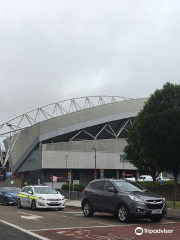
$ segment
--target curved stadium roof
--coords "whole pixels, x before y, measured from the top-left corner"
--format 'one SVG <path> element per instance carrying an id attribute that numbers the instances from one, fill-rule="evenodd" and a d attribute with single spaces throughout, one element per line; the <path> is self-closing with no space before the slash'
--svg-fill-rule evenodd
<path id="1" fill-rule="evenodd" d="M 93 96 L 91 97 L 85 97 L 67 100 L 47 105 L 30 111 L 8 121 L 0 125 L 1 135 L 5 134 L 9 131 L 12 131 L 11 142 L 9 138 L 5 140 L 5 145 L 7 152 L 7 156 L 5 162 L 9 160 L 12 171 L 16 171 L 18 168 L 39 142 L 45 143 L 50 142 L 58 142 L 69 141 L 101 139 L 110 138 L 122 138 L 126 137 L 128 126 L 131 125 L 133 120 L 142 108 L 147 98 L 139 99 L 132 99 L 115 96 Z"/>

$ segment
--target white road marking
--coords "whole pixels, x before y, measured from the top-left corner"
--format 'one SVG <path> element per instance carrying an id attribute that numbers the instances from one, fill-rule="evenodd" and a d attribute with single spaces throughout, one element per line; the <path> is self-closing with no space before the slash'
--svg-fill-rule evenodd
<path id="1" fill-rule="evenodd" d="M 68 212 L 64 211 L 63 213 L 74 214 L 83 214 L 82 210 L 81 212 Z M 61 213 L 62 213 L 62 212 L 61 211 Z"/>
<path id="2" fill-rule="evenodd" d="M 123 224 L 119 225 L 107 225 L 103 226 L 102 225 L 100 226 L 99 226 L 95 225 L 97 226 L 82 227 L 77 227 L 61 228 L 54 228 L 46 229 L 42 229 L 28 230 L 32 232 L 41 231 L 48 231 L 53 230 L 51 231 L 58 230 L 62 230 L 77 229 L 84 229 L 88 228 L 86 229 L 95 228 L 100 228 L 115 227 L 123 227 L 127 226 L 125 227 L 138 225 L 140 224 Z"/>
<path id="3" fill-rule="evenodd" d="M 0 219 L 0 223 L 1 222 L 15 228 L 19 230 L 32 236 L 43 240 L 49 240 L 49 238 L 43 237 L 37 234 L 32 232 L 29 230 L 24 229 L 18 226 L 5 221 Z"/>
<path id="4" fill-rule="evenodd" d="M 24 214 L 20 216 L 22 217 L 21 218 L 30 220 L 34 220 L 39 221 L 39 219 L 45 218 L 44 217 L 32 214 L 30 214 L 23 212 L 18 212 Z M 22 216 L 24 215 L 29 215 L 27 216 Z"/>
<path id="5" fill-rule="evenodd" d="M 18 212 L 26 215 L 32 215 L 34 214 L 30 214 L 25 212 L 20 212 L 20 211 Z"/>
<path id="6" fill-rule="evenodd" d="M 161 224 L 159 225 L 170 224 L 174 224 L 178 222 L 163 222 L 158 224 Z"/>

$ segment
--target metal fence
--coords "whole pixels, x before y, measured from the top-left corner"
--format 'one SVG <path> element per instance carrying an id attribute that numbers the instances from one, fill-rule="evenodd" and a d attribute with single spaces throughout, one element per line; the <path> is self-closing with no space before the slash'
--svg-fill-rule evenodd
<path id="1" fill-rule="evenodd" d="M 70 199 L 73 200 L 81 200 L 82 198 L 83 193 L 78 191 L 70 191 Z M 65 196 L 66 199 L 69 199 L 69 191 L 65 190 L 59 190 L 62 195 Z"/>
<path id="2" fill-rule="evenodd" d="M 9 178 L 4 181 L 1 181 L 0 184 L 0 188 L 5 187 L 16 187 L 21 188 L 21 179 L 17 179 Z"/>

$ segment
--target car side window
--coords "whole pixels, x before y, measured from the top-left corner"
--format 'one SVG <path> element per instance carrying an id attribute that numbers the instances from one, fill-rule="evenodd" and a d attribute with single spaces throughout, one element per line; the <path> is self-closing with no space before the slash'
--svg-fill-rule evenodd
<path id="1" fill-rule="evenodd" d="M 93 189 L 95 184 L 95 183 L 91 183 L 90 185 Z"/>
<path id="2" fill-rule="evenodd" d="M 25 194 L 26 192 L 27 194 L 29 187 L 25 187 L 24 190 Z"/>
<path id="3" fill-rule="evenodd" d="M 102 181 L 97 181 L 99 182 L 95 182 L 94 187 L 94 189 L 99 190 L 103 190 L 104 188 L 104 182 Z"/>
<path id="4" fill-rule="evenodd" d="M 105 181 L 104 186 L 104 191 L 108 191 L 108 188 L 114 188 L 113 184 L 108 181 Z"/>
<path id="5" fill-rule="evenodd" d="M 31 186 L 30 188 L 29 186 L 28 191 L 31 191 L 33 194 L 33 190 Z"/>

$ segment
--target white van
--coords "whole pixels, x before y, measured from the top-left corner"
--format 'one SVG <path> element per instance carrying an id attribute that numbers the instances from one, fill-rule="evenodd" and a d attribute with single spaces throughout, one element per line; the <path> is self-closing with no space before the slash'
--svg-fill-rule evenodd
<path id="1" fill-rule="evenodd" d="M 139 182 L 152 181 L 153 181 L 153 178 L 149 175 L 141 175 L 137 181 Z"/>
<path id="2" fill-rule="evenodd" d="M 129 180 L 133 182 L 137 182 L 136 181 L 135 177 L 128 177 L 124 179 Z"/>

